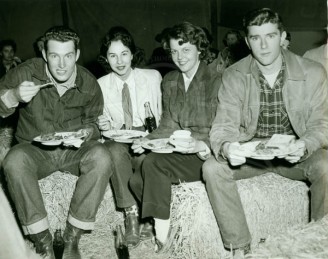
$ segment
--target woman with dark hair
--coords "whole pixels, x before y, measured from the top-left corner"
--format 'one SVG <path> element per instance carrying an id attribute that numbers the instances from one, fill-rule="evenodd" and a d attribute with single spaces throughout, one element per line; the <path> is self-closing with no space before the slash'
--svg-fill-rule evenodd
<path id="1" fill-rule="evenodd" d="M 162 109 L 161 102 L 161 92 L 160 87 L 162 76 L 155 70 L 136 68 L 142 59 L 142 52 L 137 48 L 131 35 L 124 27 L 112 27 L 104 37 L 101 48 L 101 57 L 107 62 L 108 74 L 98 79 L 104 98 L 104 106 L 103 115 L 99 116 L 98 121 L 99 130 L 105 131 L 114 129 L 117 130 L 123 129 L 145 131 L 145 103 L 149 102 L 152 111 L 158 126 Z M 125 215 L 125 237 L 129 247 L 136 247 L 140 242 L 139 231 L 144 239 L 149 237 L 147 231 L 139 230 L 139 221 L 137 204 L 128 187 L 128 182 L 134 171 L 137 171 L 143 159 L 144 155 L 133 154 L 128 143 L 119 143 L 112 140 L 106 140 L 104 144 L 107 146 L 113 160 L 114 173 L 111 179 L 118 208 L 124 209 Z"/>
<path id="2" fill-rule="evenodd" d="M 214 118 L 218 101 L 217 97 L 219 86 L 219 77 L 216 71 L 212 72 L 206 64 L 209 54 L 209 43 L 204 32 L 201 28 L 190 23 L 185 22 L 175 26 L 169 30 L 163 42 L 164 48 L 169 51 L 179 71 L 172 71 L 165 76 L 162 83 L 163 95 L 163 115 L 159 127 L 144 139 L 136 142 L 131 146 L 135 153 L 144 153 L 143 145 L 152 139 L 169 138 L 176 130 L 183 130 L 191 135 L 187 141 L 181 142 L 173 139 L 170 143 L 175 146 L 174 153 L 158 153 L 152 152 L 147 155 L 143 162 L 142 169 L 138 174 L 134 174 L 130 180 L 131 189 L 142 203 L 142 218 L 153 217 L 155 222 L 156 242 L 155 251 L 160 251 L 167 239 L 170 225 L 171 184 L 176 184 L 202 180 L 202 163 L 211 156 L 208 136 L 211 124 Z"/>

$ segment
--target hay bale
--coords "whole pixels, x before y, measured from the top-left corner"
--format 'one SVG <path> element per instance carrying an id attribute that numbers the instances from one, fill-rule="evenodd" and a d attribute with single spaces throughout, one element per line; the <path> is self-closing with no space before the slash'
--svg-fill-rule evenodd
<path id="1" fill-rule="evenodd" d="M 252 247 L 256 247 L 262 238 L 266 238 L 270 233 L 277 233 L 293 225 L 301 225 L 308 222 L 309 210 L 308 187 L 304 183 L 287 179 L 275 174 L 272 173 L 248 179 L 237 181 L 238 188 L 252 237 Z M 219 230 L 203 183 L 199 182 L 192 183 L 184 183 L 172 187 L 171 226 L 171 230 L 168 242 L 165 246 L 165 252 L 168 258 L 230 258 L 231 253 L 224 249 Z"/>
<path id="2" fill-rule="evenodd" d="M 13 128 L 9 127 L 0 127 L 0 166 L 1 168 L 2 162 L 4 158 L 8 152 L 12 144 L 13 136 Z"/>
<path id="3" fill-rule="evenodd" d="M 274 258 L 285 259 L 289 258 L 294 259 L 324 259 L 328 258 L 328 214 L 323 219 L 301 226 L 295 226 L 275 236 L 273 235 L 269 236 L 264 243 L 260 244 L 258 248 L 254 249 L 251 254 L 247 255 L 247 258 L 257 259 L 262 258 Z"/>
<path id="4" fill-rule="evenodd" d="M 96 216 L 95 229 L 91 233 L 87 233 L 82 236 L 80 243 L 80 247 L 83 258 L 114 258 L 115 255 L 113 231 L 117 224 L 123 224 L 123 214 L 116 211 L 113 195 L 110 187 L 108 184 L 104 198 L 100 205 Z M 50 230 L 53 234 L 56 229 L 64 230 L 66 225 L 66 221 L 71 198 L 73 194 L 78 177 L 68 173 L 56 172 L 51 175 L 39 181 L 40 188 L 48 215 Z"/>

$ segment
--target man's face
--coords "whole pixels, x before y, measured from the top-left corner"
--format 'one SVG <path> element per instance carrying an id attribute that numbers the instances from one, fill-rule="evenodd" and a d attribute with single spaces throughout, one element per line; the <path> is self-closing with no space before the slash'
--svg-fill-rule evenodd
<path id="1" fill-rule="evenodd" d="M 181 39 L 175 40 L 177 39 L 171 39 L 170 42 L 170 47 L 172 59 L 179 69 L 188 76 L 190 76 L 194 70 L 193 70 L 197 64 L 199 60 L 199 55 L 200 53 L 195 45 L 188 42 L 181 45 L 178 43 L 182 40 Z"/>
<path id="2" fill-rule="evenodd" d="M 254 57 L 262 66 L 268 66 L 273 65 L 279 56 L 281 51 L 280 47 L 282 43 L 286 37 L 286 32 L 280 33 L 279 29 L 277 24 L 267 23 L 260 26 L 248 26 L 248 34 L 246 38 L 246 42 L 251 50 Z"/>
<path id="3" fill-rule="evenodd" d="M 12 61 L 14 58 L 14 50 L 12 46 L 4 46 L 1 53 L 2 57 L 4 61 Z"/>
<path id="4" fill-rule="evenodd" d="M 42 52 L 43 56 L 47 63 L 48 68 L 50 72 L 53 77 L 57 82 L 62 83 L 68 80 L 71 76 L 74 71 L 75 65 L 79 57 L 80 51 L 75 49 L 74 42 L 72 41 L 62 42 L 54 40 L 49 40 L 47 44 L 48 48 L 46 52 L 43 48 Z"/>

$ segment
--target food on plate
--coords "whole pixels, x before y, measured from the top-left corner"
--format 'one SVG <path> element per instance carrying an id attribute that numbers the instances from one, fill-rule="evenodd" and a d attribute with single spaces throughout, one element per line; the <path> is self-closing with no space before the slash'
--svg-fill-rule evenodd
<path id="1" fill-rule="evenodd" d="M 276 149 L 280 149 L 281 150 L 285 149 L 289 146 L 294 142 L 295 142 L 295 136 L 291 135 L 276 134 L 275 133 L 265 145 L 266 148 Z"/>
<path id="2" fill-rule="evenodd" d="M 59 132 L 43 134 L 40 136 L 40 140 L 43 141 L 51 141 L 62 140 L 75 139 L 82 138 L 88 135 L 88 134 L 87 130 L 83 129 L 81 129 L 75 132 Z"/>
<path id="3" fill-rule="evenodd" d="M 160 140 L 154 140 L 147 143 L 145 144 L 151 149 L 170 149 L 174 147 L 168 142 L 168 139 L 162 139 Z"/>
<path id="4" fill-rule="evenodd" d="M 266 145 L 267 141 L 261 141 L 255 148 L 255 153 L 258 155 L 272 155 L 274 154 L 274 150 L 271 149 L 266 147 Z"/>

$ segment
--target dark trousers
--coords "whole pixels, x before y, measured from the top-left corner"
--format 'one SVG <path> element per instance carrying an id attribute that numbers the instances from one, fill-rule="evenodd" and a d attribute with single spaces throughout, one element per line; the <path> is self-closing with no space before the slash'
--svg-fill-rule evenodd
<path id="1" fill-rule="evenodd" d="M 38 233 L 47 228 L 46 223 L 35 224 L 38 222 L 43 222 L 47 216 L 39 186 L 38 180 L 46 177 L 58 170 L 65 172 L 66 171 L 79 177 L 70 205 L 69 215 L 73 217 L 76 224 L 83 229 L 92 229 L 98 208 L 103 198 L 110 177 L 112 173 L 110 155 L 105 146 L 97 141 L 88 141 L 82 145 L 79 149 L 71 148 L 57 147 L 37 146 L 27 143 L 17 145 L 12 148 L 7 155 L 3 163 L 4 172 L 8 183 L 9 192 L 16 206 L 17 212 L 25 233 L 33 234 Z M 30 224 L 34 226 L 29 228 Z"/>
<path id="2" fill-rule="evenodd" d="M 141 172 L 135 174 L 131 177 L 130 182 L 131 189 L 142 204 L 141 210 L 143 218 L 148 217 L 153 217 L 163 219 L 168 219 L 170 215 L 171 191 L 171 184 L 178 184 L 181 182 L 190 182 L 202 180 L 202 166 L 204 162 L 194 154 L 184 154 L 176 153 L 166 154 L 150 153 L 143 161 Z"/>
<path id="3" fill-rule="evenodd" d="M 122 208 L 126 208 L 136 204 L 136 201 L 130 190 L 129 185 L 129 180 L 134 173 L 134 171 L 140 171 L 140 166 L 145 156 L 144 154 L 134 154 L 131 148 L 131 144 L 119 143 L 111 140 L 107 140 L 104 144 L 108 149 L 111 155 L 113 168 L 113 174 L 111 178 L 112 185 L 116 201 L 117 207 Z"/>

